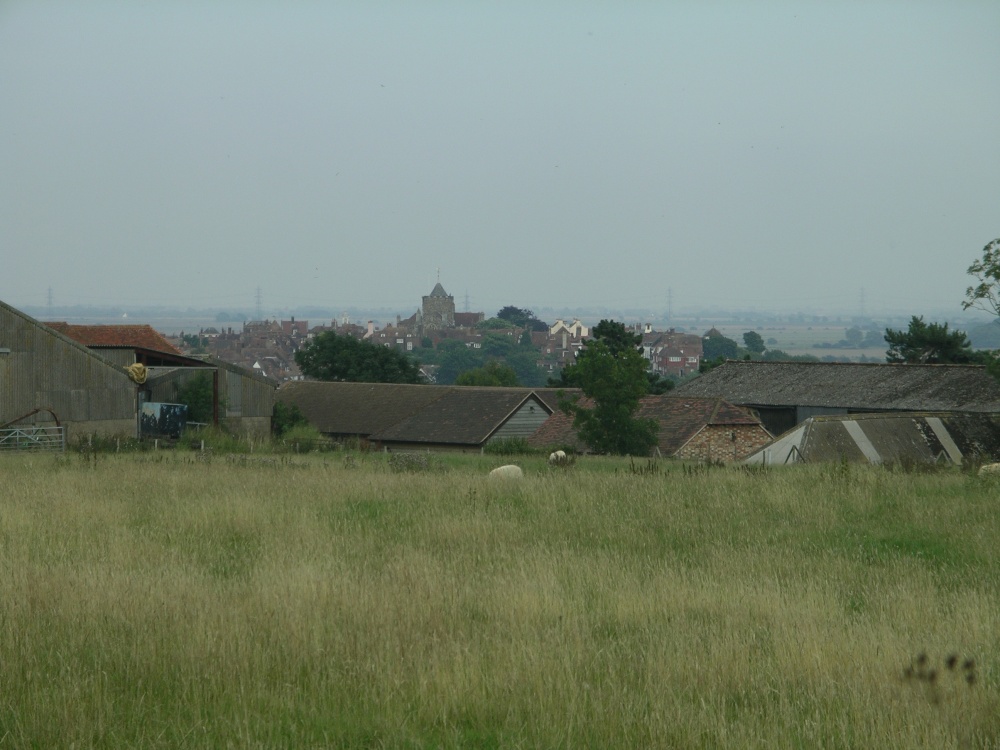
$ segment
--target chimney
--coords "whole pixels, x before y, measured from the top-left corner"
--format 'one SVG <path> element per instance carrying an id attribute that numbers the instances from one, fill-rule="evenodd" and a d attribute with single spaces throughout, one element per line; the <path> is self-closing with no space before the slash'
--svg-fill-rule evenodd
<path id="1" fill-rule="evenodd" d="M 365 338 L 369 338 L 373 336 L 374 332 L 374 322 L 370 319 L 367 324 L 367 333 L 365 334 Z"/>

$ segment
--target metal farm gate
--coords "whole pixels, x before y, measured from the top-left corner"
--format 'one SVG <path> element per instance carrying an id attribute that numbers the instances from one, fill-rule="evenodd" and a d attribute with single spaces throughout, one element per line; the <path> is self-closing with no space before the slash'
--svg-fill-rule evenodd
<path id="1" fill-rule="evenodd" d="M 65 427 L 59 426 L 25 426 L 20 428 L 6 429 L 0 430 L 0 451 L 23 450 L 31 450 L 61 452 L 65 452 Z"/>

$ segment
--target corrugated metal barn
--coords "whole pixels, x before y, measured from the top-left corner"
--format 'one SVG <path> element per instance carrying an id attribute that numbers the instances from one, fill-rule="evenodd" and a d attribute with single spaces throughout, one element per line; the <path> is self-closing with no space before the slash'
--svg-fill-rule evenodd
<path id="1" fill-rule="evenodd" d="M 773 465 L 844 461 L 853 463 L 888 464 L 905 462 L 962 464 L 966 460 L 996 460 L 1000 454 L 1000 416 L 992 414 L 913 413 L 909 414 L 867 414 L 811 417 L 749 457 L 745 463 Z"/>
<path id="2" fill-rule="evenodd" d="M 679 385 L 673 393 L 679 396 L 718 397 L 736 405 L 754 409 L 770 433 L 779 435 L 813 416 L 884 412 L 932 412 L 993 413 L 1000 411 L 1000 385 L 983 366 L 864 363 L 811 363 L 730 361 L 698 377 Z"/>
<path id="3" fill-rule="evenodd" d="M 64 322 L 53 322 L 46 325 L 69 337 L 108 360 L 123 367 L 139 363 L 147 368 L 147 378 L 139 389 L 139 402 L 176 403 L 179 388 L 203 374 L 212 378 L 213 405 L 212 423 L 221 424 L 234 434 L 268 435 L 270 430 L 276 384 L 262 374 L 213 358 L 199 358 L 184 355 L 149 325 L 77 325 Z"/>
<path id="4" fill-rule="evenodd" d="M 0 423 L 36 424 L 51 423 L 54 415 L 66 429 L 68 440 L 88 434 L 135 436 L 137 429 L 137 402 L 136 385 L 124 370 L 94 352 L 5 303 L 0 302 Z M 25 417 L 35 409 L 49 410 L 39 412 Z"/>
<path id="5" fill-rule="evenodd" d="M 151 368 L 147 384 L 150 401 L 175 402 L 180 387 L 202 373 L 210 373 L 214 380 L 218 407 L 218 418 L 228 431 L 234 434 L 268 435 L 270 431 L 277 383 L 263 375 L 237 365 L 209 357 L 198 366 L 178 368 Z"/>

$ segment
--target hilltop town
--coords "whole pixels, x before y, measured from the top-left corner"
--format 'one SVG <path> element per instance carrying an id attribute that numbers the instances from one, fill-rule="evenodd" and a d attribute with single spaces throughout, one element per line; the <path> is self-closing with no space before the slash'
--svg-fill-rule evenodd
<path id="1" fill-rule="evenodd" d="M 182 332 L 166 338 L 184 354 L 207 355 L 260 372 L 279 383 L 303 378 L 294 356 L 307 341 L 328 331 L 413 355 L 421 363 L 423 376 L 430 383 L 451 384 L 458 372 L 448 365 L 449 354 L 459 346 L 481 357 L 465 358 L 465 365 L 491 358 L 522 363 L 519 373 L 524 385 L 543 385 L 573 359 L 589 337 L 590 328 L 577 318 L 546 323 L 517 308 L 504 308 L 515 312 L 509 318 L 489 317 L 483 312 L 456 312 L 454 297 L 438 282 L 412 315 L 380 326 L 368 319 L 363 325 L 345 317 L 313 325 L 301 319 L 247 321 L 240 330 L 230 326 L 202 328 L 195 333 Z M 652 373 L 679 380 L 698 372 L 704 355 L 703 336 L 670 328 L 656 331 L 651 323 L 634 325 L 635 332 L 642 334 L 642 345 Z"/>

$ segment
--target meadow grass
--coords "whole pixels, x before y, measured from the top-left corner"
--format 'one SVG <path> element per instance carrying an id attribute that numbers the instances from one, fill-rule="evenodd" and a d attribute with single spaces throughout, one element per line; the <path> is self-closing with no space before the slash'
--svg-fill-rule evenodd
<path id="1" fill-rule="evenodd" d="M 638 475 L 626 460 L 581 458 L 570 470 L 548 470 L 541 459 L 528 459 L 523 482 L 490 482 L 484 474 L 507 457 L 437 456 L 421 471 L 395 470 L 385 456 L 369 454 L 198 458 L 197 454 L 160 452 L 132 455 L 1 456 L 0 464 L 0 747 L 393 747 L 963 748 L 1000 746 L 1000 586 L 1000 483 L 955 471 L 919 474 L 836 466 L 748 471 L 661 463 L 657 473 Z"/>

